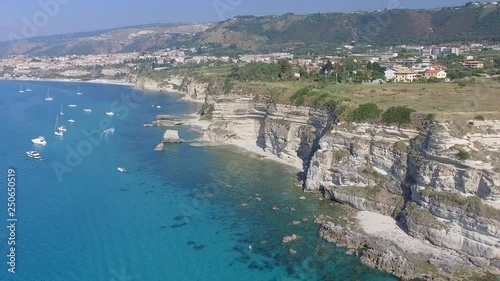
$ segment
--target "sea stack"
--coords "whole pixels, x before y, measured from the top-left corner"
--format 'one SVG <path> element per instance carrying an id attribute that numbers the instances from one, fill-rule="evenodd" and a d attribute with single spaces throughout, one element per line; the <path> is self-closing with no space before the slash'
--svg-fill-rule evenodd
<path id="1" fill-rule="evenodd" d="M 163 143 L 179 143 L 183 142 L 180 138 L 177 130 L 166 130 L 163 137 Z"/>

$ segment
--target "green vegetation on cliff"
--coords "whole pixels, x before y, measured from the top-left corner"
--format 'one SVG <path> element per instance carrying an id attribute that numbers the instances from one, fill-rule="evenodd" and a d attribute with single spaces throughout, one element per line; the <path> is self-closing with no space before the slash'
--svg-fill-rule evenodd
<path id="1" fill-rule="evenodd" d="M 400 125 L 403 124 L 407 124 L 411 122 L 411 115 L 415 110 L 410 108 L 406 106 L 394 106 L 389 108 L 388 107 L 387 111 L 382 114 L 382 121 L 386 124 L 396 124 Z"/>
<path id="2" fill-rule="evenodd" d="M 499 220 L 500 216 L 500 210 L 486 204 L 477 196 L 470 196 L 466 197 L 454 192 L 443 191 L 439 191 L 431 188 L 426 188 L 421 192 L 423 196 L 432 200 L 439 202 L 444 205 L 451 207 L 458 208 L 471 213 L 478 216 L 496 220 Z"/>
<path id="3" fill-rule="evenodd" d="M 377 120 L 382 112 L 376 104 L 372 103 L 368 103 L 364 104 L 360 104 L 358 108 L 351 112 L 349 119 L 350 121 L 359 122 L 363 122 Z"/>
<path id="4" fill-rule="evenodd" d="M 254 94 L 258 100 L 277 103 L 309 106 L 321 108 L 336 108 L 342 119 L 359 122 L 374 121 L 383 121 L 390 124 L 406 124 L 409 116 L 413 118 L 410 108 L 422 115 L 428 115 L 439 121 L 454 120 L 470 120 L 479 115 L 485 119 L 500 118 L 500 96 L 496 93 L 500 92 L 500 84 L 498 80 L 490 79 L 477 79 L 469 81 L 466 87 L 461 87 L 455 83 L 440 83 L 380 84 L 357 84 L 347 80 L 339 84 L 333 76 L 327 77 L 317 74 L 311 74 L 300 77 L 290 75 L 298 70 L 286 63 L 265 64 L 261 63 L 253 63 L 237 66 L 227 63 L 209 63 L 198 65 L 189 65 L 157 71 L 143 69 L 139 75 L 167 83 L 170 78 L 175 76 L 187 78 L 194 81 L 208 83 L 217 79 L 221 85 L 221 93 L 228 94 Z"/>

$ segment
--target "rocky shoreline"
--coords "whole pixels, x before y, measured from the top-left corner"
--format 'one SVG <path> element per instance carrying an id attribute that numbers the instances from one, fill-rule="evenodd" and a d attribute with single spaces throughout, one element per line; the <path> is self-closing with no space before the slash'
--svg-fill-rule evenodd
<path id="1" fill-rule="evenodd" d="M 335 116 L 320 109 L 292 106 L 272 103 L 263 96 L 224 90 L 222 83 L 198 83 L 193 80 L 182 79 L 182 88 L 186 91 L 184 100 L 205 100 L 199 118 L 205 120 L 205 130 L 200 141 L 210 145 L 230 144 L 297 168 L 305 192 L 321 192 L 325 198 L 353 207 L 359 213 L 351 218 L 348 227 L 333 223 L 334 219 L 319 217 L 317 221 L 320 227 L 319 235 L 325 239 L 347 249 L 348 254 L 357 254 L 366 265 L 391 273 L 403 279 L 446 280 L 495 280 L 494 274 L 500 275 L 500 176 L 496 169 L 500 166 L 500 154 L 497 147 L 500 142 L 500 121 L 476 121 L 465 124 L 436 122 L 422 117 L 406 128 L 387 127 L 375 124 L 334 124 Z M 474 159 L 465 161 L 457 158 L 457 149 L 465 149 L 474 155 Z M 185 125 L 193 122 L 157 120 L 157 125 Z M 146 89 L 153 89 L 154 85 L 146 85 Z"/>

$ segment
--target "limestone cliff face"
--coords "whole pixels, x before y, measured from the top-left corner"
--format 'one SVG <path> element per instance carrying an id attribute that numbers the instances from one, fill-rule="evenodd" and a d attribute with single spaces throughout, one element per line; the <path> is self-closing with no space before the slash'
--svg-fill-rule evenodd
<path id="1" fill-rule="evenodd" d="M 469 124 L 444 124 L 431 121 L 424 122 L 414 129 L 405 129 L 369 124 L 331 124 L 328 112 L 317 109 L 276 104 L 248 93 L 230 92 L 225 94 L 221 88 L 213 88 L 207 93 L 203 117 L 212 120 L 212 124 L 202 138 L 210 142 L 253 145 L 301 169 L 304 175 L 304 190 L 309 191 L 320 191 L 330 199 L 350 205 L 356 209 L 373 211 L 399 219 L 410 235 L 427 240 L 435 245 L 449 249 L 467 257 L 476 266 L 493 271 L 500 271 L 500 188 L 499 163 L 500 123 L 479 121 Z M 461 159 L 457 156 L 459 151 L 466 156 Z"/>
<path id="2" fill-rule="evenodd" d="M 152 91 L 167 92 L 179 92 L 185 95 L 182 99 L 188 101 L 200 102 L 204 102 L 209 84 L 204 82 L 197 81 L 191 78 L 187 78 L 179 76 L 173 76 L 160 81 L 147 77 L 140 77 L 135 80 L 135 87 L 142 90 Z"/>
<path id="3" fill-rule="evenodd" d="M 327 113 L 319 110 L 315 110 L 305 107 L 288 106 L 277 104 L 270 104 L 256 100 L 252 96 L 228 95 L 207 96 L 206 111 L 213 123 L 203 136 L 205 140 L 216 142 L 237 143 L 238 141 L 247 142 L 246 145 L 258 147 L 278 157 L 292 165 L 302 168 L 304 162 L 306 162 L 311 153 L 313 144 L 324 127 L 327 119 Z"/>
<path id="4" fill-rule="evenodd" d="M 454 250 L 470 257 L 471 261 L 478 266 L 496 271 L 500 270 L 500 211 L 486 204 L 495 201 L 484 201 L 497 199 L 500 188 L 498 184 L 498 173 L 484 168 L 487 164 L 480 161 L 462 161 L 456 158 L 456 152 L 450 151 L 449 147 L 454 143 L 459 143 L 460 139 L 444 138 L 441 131 L 444 124 L 432 124 L 427 128 L 417 131 L 392 129 L 374 126 L 358 125 L 350 128 L 341 126 L 335 128 L 320 141 L 321 147 L 313 156 L 304 187 L 309 190 L 322 189 L 329 198 L 346 203 L 358 209 L 373 211 L 399 218 L 406 226 L 409 233 L 413 236 L 425 239 L 435 245 Z M 411 202 L 416 202 L 420 208 L 410 213 L 407 206 Z M 446 143 L 449 148 L 438 147 L 436 142 Z"/>

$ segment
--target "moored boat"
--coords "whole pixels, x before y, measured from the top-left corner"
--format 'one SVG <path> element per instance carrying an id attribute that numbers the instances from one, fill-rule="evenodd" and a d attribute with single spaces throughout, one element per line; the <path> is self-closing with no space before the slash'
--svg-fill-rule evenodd
<path id="1" fill-rule="evenodd" d="M 31 140 L 32 142 L 33 143 L 37 145 L 41 145 L 45 146 L 47 143 L 44 137 L 42 136 L 40 136 L 36 138 Z"/>
<path id="2" fill-rule="evenodd" d="M 36 151 L 27 151 L 26 153 L 28 157 L 32 158 L 33 159 L 41 159 L 41 155 Z"/>
<path id="3" fill-rule="evenodd" d="M 50 90 L 49 88 L 47 91 L 47 93 L 45 99 L 45 101 L 53 101 L 54 100 L 52 96 L 51 98 L 49 94 Z"/>

